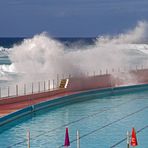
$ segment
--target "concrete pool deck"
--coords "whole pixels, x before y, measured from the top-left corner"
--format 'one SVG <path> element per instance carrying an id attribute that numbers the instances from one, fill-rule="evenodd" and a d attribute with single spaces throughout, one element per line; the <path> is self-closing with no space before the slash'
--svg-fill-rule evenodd
<path id="1" fill-rule="evenodd" d="M 61 92 L 61 94 L 57 94 L 47 97 L 39 98 L 35 99 L 31 99 L 27 100 L 29 99 L 22 101 L 9 103 L 5 104 L 7 103 L 2 103 L 6 100 L 0 100 L 0 117 L 2 117 L 16 111 L 32 105 L 33 105 L 43 102 L 48 101 L 54 99 L 58 97 L 62 97 L 66 95 L 74 94 L 74 92 Z M 13 99 L 15 98 L 10 98 L 7 100 L 8 102 L 12 100 L 9 99 Z M 28 95 L 27 97 L 29 98 L 30 96 Z"/>

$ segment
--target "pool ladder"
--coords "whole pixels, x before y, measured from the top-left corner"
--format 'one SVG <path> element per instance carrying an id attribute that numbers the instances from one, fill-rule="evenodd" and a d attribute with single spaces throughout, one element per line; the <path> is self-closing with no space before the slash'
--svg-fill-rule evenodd
<path id="1" fill-rule="evenodd" d="M 67 88 L 68 82 L 69 84 L 69 79 L 62 79 L 60 83 L 59 89 L 60 88 Z"/>

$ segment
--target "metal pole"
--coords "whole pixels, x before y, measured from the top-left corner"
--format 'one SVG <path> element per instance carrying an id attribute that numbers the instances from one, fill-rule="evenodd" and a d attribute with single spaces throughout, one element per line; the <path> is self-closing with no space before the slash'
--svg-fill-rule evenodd
<path id="1" fill-rule="evenodd" d="M 87 77 L 89 76 L 89 72 L 86 73 Z"/>
<path id="2" fill-rule="evenodd" d="M 38 82 L 38 92 L 40 92 L 40 82 Z"/>
<path id="3" fill-rule="evenodd" d="M 8 85 L 8 98 L 10 95 L 10 89 Z"/>
<path id="4" fill-rule="evenodd" d="M 100 75 L 102 75 L 102 70 L 100 70 Z"/>
<path id="5" fill-rule="evenodd" d="M 62 79 L 64 79 L 64 74 L 62 74 Z"/>
<path id="6" fill-rule="evenodd" d="M 54 79 L 53 81 L 53 90 L 54 88 Z"/>
<path id="7" fill-rule="evenodd" d="M 80 135 L 78 129 L 77 131 L 77 137 L 76 135 L 77 143 L 77 148 L 80 148 Z"/>
<path id="8" fill-rule="evenodd" d="M 1 97 L 1 86 L 0 88 L 0 99 Z"/>
<path id="9" fill-rule="evenodd" d="M 16 85 L 16 96 L 18 96 L 18 85 Z"/>
<path id="10" fill-rule="evenodd" d="M 93 75 L 94 77 L 96 75 L 94 70 Z"/>
<path id="11" fill-rule="evenodd" d="M 34 90 L 33 89 L 34 86 L 32 81 L 32 95 Z"/>
<path id="12" fill-rule="evenodd" d="M 106 74 L 108 74 L 108 69 L 106 69 Z"/>
<path id="13" fill-rule="evenodd" d="M 69 78 L 71 78 L 71 74 L 69 74 Z"/>
<path id="14" fill-rule="evenodd" d="M 46 88 L 45 84 L 46 86 L 45 80 L 44 83 L 44 92 Z"/>
<path id="15" fill-rule="evenodd" d="M 136 66 L 136 72 L 138 69 L 137 64 Z"/>
<path id="16" fill-rule="evenodd" d="M 127 148 L 130 148 L 130 133 L 131 132 L 127 131 Z"/>
<path id="17" fill-rule="evenodd" d="M 114 68 L 112 68 L 112 72 L 114 72 Z"/>
<path id="18" fill-rule="evenodd" d="M 57 74 L 57 89 L 59 85 L 59 74 Z"/>
<path id="19" fill-rule="evenodd" d="M 27 144 L 28 148 L 30 148 L 30 131 L 28 129 L 27 134 Z"/>
<path id="20" fill-rule="evenodd" d="M 24 96 L 26 93 L 26 84 L 24 84 Z"/>
<path id="21" fill-rule="evenodd" d="M 48 90 L 50 90 L 50 80 L 48 80 Z"/>

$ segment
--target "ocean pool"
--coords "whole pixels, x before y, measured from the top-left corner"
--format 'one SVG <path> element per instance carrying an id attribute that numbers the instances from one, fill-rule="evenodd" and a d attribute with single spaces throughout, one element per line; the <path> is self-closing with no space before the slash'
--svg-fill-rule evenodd
<path id="1" fill-rule="evenodd" d="M 68 105 L 64 105 L 61 107 L 56 107 L 53 109 L 47 108 L 43 110 L 36 112 L 24 117 L 17 120 L 6 126 L 1 127 L 0 138 L 0 148 L 27 148 L 26 136 L 28 128 L 31 134 L 31 148 L 58 148 L 63 147 L 65 135 L 65 128 L 68 127 L 69 128 L 70 144 L 70 148 L 76 148 L 76 131 L 79 130 L 80 132 L 80 148 L 109 148 L 113 147 L 120 148 L 126 148 L 126 140 L 122 140 L 126 137 L 127 130 L 131 132 L 132 127 L 135 127 L 136 131 L 140 131 L 137 134 L 138 144 L 138 148 L 145 148 L 148 144 L 148 91 L 142 91 L 140 92 L 136 92 L 119 95 L 114 94 L 109 96 L 101 97 L 95 97 L 88 96 L 87 101 L 77 102 Z"/>

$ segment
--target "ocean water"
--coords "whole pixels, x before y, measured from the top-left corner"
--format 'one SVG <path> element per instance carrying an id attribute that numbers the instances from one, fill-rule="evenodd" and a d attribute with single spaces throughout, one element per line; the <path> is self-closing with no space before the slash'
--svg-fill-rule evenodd
<path id="1" fill-rule="evenodd" d="M 148 38 L 146 34 L 148 26 L 147 22 L 139 22 L 135 27 L 128 31 L 124 33 L 118 34 L 113 36 L 109 35 L 104 36 L 100 36 L 92 38 L 54 38 L 50 37 L 47 33 L 43 33 L 35 35 L 29 38 L 0 38 L 0 87 L 4 90 L 8 89 L 8 87 L 14 87 L 10 89 L 13 90 L 16 84 L 21 88 L 26 84 L 30 86 L 32 83 L 36 83 L 51 80 L 56 80 L 58 75 L 59 79 L 62 79 L 63 77 L 84 75 L 88 74 L 91 75 L 96 74 L 105 73 L 107 69 L 108 73 L 112 73 L 112 69 L 114 69 L 113 75 L 117 74 L 118 68 L 122 71 L 128 71 L 132 69 L 139 69 L 148 67 Z"/>

